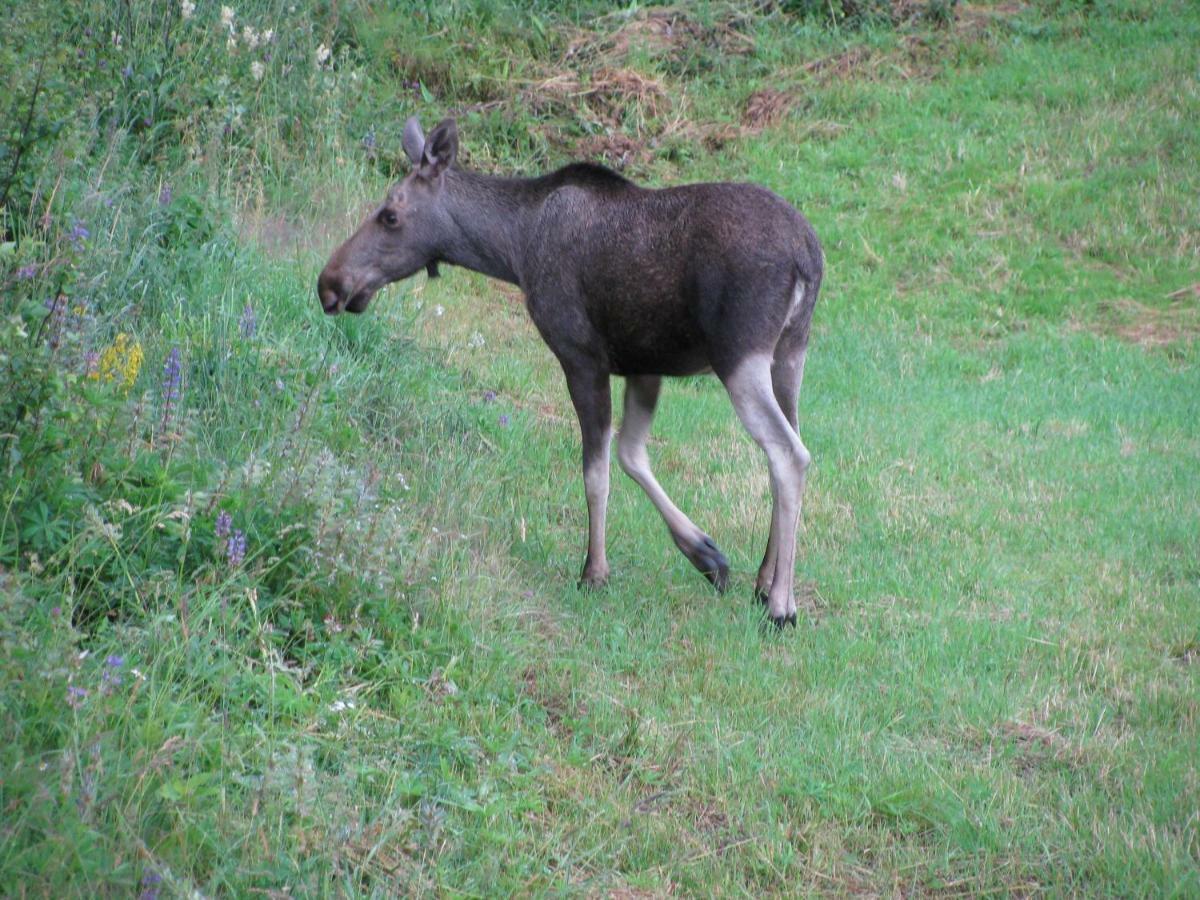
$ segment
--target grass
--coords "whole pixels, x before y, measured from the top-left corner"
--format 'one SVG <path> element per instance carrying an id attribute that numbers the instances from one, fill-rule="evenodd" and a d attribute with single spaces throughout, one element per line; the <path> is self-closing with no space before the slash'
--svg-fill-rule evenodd
<path id="1" fill-rule="evenodd" d="M 605 54 L 637 14 L 598 18 L 474 3 L 429 24 L 397 15 L 390 32 L 369 28 L 377 11 L 313 9 L 311 34 L 296 26 L 286 52 L 305 60 L 319 41 L 334 47 L 335 69 L 291 71 L 288 92 L 231 72 L 226 92 L 246 94 L 242 124 L 225 137 L 200 114 L 148 158 L 128 130 L 65 166 L 63 221 L 87 216 L 92 235 L 78 254 L 9 209 L 13 261 L 43 265 L 33 282 L 4 276 L 14 307 L 62 284 L 89 309 L 78 339 L 106 347 L 118 330 L 137 336 L 147 359 L 129 395 L 75 381 L 50 396 L 93 431 L 7 463 L 2 514 L 0 873 L 17 894 L 150 893 L 745 895 L 828 893 L 1191 895 L 1199 891 L 1200 399 L 1196 318 L 1200 18 L 1188 3 L 961 6 L 953 29 L 918 21 L 857 31 L 777 12 L 704 5 L 688 38 L 577 63 L 585 76 L 624 66 L 661 85 L 662 93 L 530 100 L 552 63 L 584 31 Z M 714 380 L 684 379 L 666 385 L 650 451 L 663 485 L 732 558 L 733 588 L 718 598 L 676 552 L 646 497 L 616 473 L 609 515 L 612 582 L 601 594 L 575 590 L 586 530 L 575 422 L 560 374 L 512 291 L 460 270 L 390 288 L 365 317 L 325 320 L 311 294 L 323 257 L 393 174 L 399 126 L 412 108 L 431 120 L 458 104 L 464 151 L 486 168 L 537 170 L 598 135 L 658 143 L 627 160 L 638 178 L 659 183 L 727 177 L 762 182 L 803 208 L 824 240 L 828 265 L 801 402 L 801 432 L 813 454 L 798 569 L 811 610 L 795 632 L 765 633 L 749 596 L 770 509 L 765 466 Z M 164 416 L 159 373 L 172 345 L 187 362 L 180 412 Z M 743 119 L 745 99 L 769 86 L 786 92 L 783 113 L 763 124 Z M 215 520 L 223 509 L 247 538 L 247 560 L 232 566 Z M 202 94 L 203 40 L 178 64 Z M 237 13 L 260 28 L 284 19 L 276 3 Z M 52 434 L 50 413 L 12 425 L 19 435 Z M 6 344 L 5 366 L 40 352 L 29 341 Z M 37 182 L 49 193 L 57 169 L 51 140 Z M 312 126 L 294 140 L 281 125 L 296 108 Z M 753 38 L 751 53 L 721 42 L 730 28 Z M 59 486 L 56 460 L 83 474 Z M 250 336 L 238 324 L 249 304 L 258 324 Z M 434 65 L 460 51 L 470 66 Z M 395 84 L 424 85 L 397 102 Z"/>

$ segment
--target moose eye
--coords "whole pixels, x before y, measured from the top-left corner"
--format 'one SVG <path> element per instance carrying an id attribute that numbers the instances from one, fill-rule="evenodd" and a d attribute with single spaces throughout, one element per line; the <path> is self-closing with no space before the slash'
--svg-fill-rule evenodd
<path id="1" fill-rule="evenodd" d="M 398 223 L 398 218 L 395 212 L 389 209 L 383 209 L 379 215 L 379 221 L 384 225 L 388 227 L 395 227 Z"/>

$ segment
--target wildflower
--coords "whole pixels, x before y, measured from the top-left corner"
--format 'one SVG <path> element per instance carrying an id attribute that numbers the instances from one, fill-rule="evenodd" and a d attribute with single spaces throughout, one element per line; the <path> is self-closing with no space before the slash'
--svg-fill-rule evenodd
<path id="1" fill-rule="evenodd" d="M 69 232 L 68 237 L 77 250 L 81 248 L 83 242 L 90 238 L 90 231 L 83 223 L 78 220 L 74 220 L 71 231 Z"/>
<path id="2" fill-rule="evenodd" d="M 28 280 L 33 278 L 37 275 L 38 269 L 37 265 L 33 264 L 29 264 L 19 268 L 16 273 L 16 278 L 19 280 Z"/>
<path id="3" fill-rule="evenodd" d="M 91 380 L 96 380 L 98 376 L 100 354 L 93 350 L 88 350 L 84 356 L 84 371 L 85 377 Z"/>
<path id="4" fill-rule="evenodd" d="M 485 403 L 490 403 L 494 402 L 497 398 L 496 392 L 492 390 L 486 390 L 483 395 L 483 399 Z"/>
<path id="5" fill-rule="evenodd" d="M 324 43 L 320 43 L 316 51 L 316 62 L 318 67 L 323 67 L 328 61 L 331 55 L 331 50 Z"/>
<path id="6" fill-rule="evenodd" d="M 253 61 L 250 66 L 250 71 L 253 78 L 257 81 L 261 81 L 265 72 L 265 67 L 263 63 L 259 61 Z"/>
<path id="7" fill-rule="evenodd" d="M 66 321 L 67 298 L 65 294 L 60 293 L 52 298 L 47 298 L 44 304 L 47 310 L 47 338 L 49 346 L 53 349 L 57 349 L 62 337 Z"/>
<path id="8" fill-rule="evenodd" d="M 498 422 L 501 427 L 505 428 L 509 427 L 510 423 L 510 417 L 506 414 L 501 414 L 499 417 Z"/>
<path id="9" fill-rule="evenodd" d="M 112 689 L 119 686 L 124 682 L 119 670 L 125 663 L 124 657 L 116 654 L 112 654 L 107 657 L 105 661 L 105 668 L 102 675 L 102 690 L 106 693 Z"/>
<path id="10" fill-rule="evenodd" d="M 468 346 L 473 349 L 478 349 L 485 346 L 485 340 L 482 334 L 476 331 L 477 332 L 473 332 L 468 342 Z"/>
<path id="11" fill-rule="evenodd" d="M 173 191 L 171 185 L 166 183 L 161 187 L 158 199 L 159 205 L 165 207 L 171 204 L 173 197 Z"/>
<path id="12" fill-rule="evenodd" d="M 147 869 L 144 873 L 141 879 L 142 892 L 139 896 L 139 900 L 158 900 L 160 890 L 159 886 L 163 880 L 161 875 L 152 869 Z"/>
<path id="13" fill-rule="evenodd" d="M 269 44 L 274 42 L 275 37 L 275 33 L 273 29 L 268 29 L 261 33 L 261 44 Z"/>
<path id="14" fill-rule="evenodd" d="M 164 397 L 169 403 L 178 399 L 179 389 L 181 378 L 181 360 L 179 348 L 174 346 L 169 353 L 163 369 L 163 387 Z"/>
<path id="15" fill-rule="evenodd" d="M 227 49 L 232 50 L 236 49 L 237 45 L 237 39 L 235 34 L 231 33 L 227 40 Z"/>
<path id="16" fill-rule="evenodd" d="M 193 17 L 195 10 L 195 3 L 190 0 L 181 0 L 180 7 L 180 13 L 182 18 L 186 20 Z"/>
<path id="17" fill-rule="evenodd" d="M 121 35 L 114 31 L 110 33 L 113 46 L 117 48 L 121 48 L 123 39 Z"/>
<path id="18" fill-rule="evenodd" d="M 222 6 L 221 9 L 220 16 L 221 24 L 230 30 L 233 31 L 234 10 L 228 6 Z"/>
<path id="19" fill-rule="evenodd" d="M 240 530 L 234 530 L 229 540 L 227 548 L 227 560 L 230 567 L 235 567 L 240 565 L 244 561 L 246 550 L 246 540 L 244 532 Z"/>
<path id="20" fill-rule="evenodd" d="M 99 355 L 98 365 L 95 374 L 90 376 L 97 380 L 102 380 L 106 382 L 119 381 L 121 387 L 127 392 L 135 382 L 143 362 L 144 356 L 140 343 L 131 341 L 125 333 L 119 333 L 112 344 Z"/>
<path id="21" fill-rule="evenodd" d="M 243 338 L 252 338 L 256 334 L 257 322 L 256 314 L 251 305 L 246 302 L 239 321 L 239 329 Z"/>
<path id="22" fill-rule="evenodd" d="M 181 379 L 181 359 L 178 347 L 173 347 L 170 352 L 164 365 L 161 383 L 161 389 L 163 416 L 162 425 L 164 429 L 169 425 L 179 399 Z"/>
<path id="23" fill-rule="evenodd" d="M 61 613 L 61 606 L 53 606 L 50 611 L 51 616 L 58 617 Z"/>
<path id="24" fill-rule="evenodd" d="M 88 691 L 84 688 L 74 685 L 69 685 L 67 689 L 66 698 L 67 705 L 74 709 L 78 709 L 83 703 L 88 695 Z"/>
<path id="25" fill-rule="evenodd" d="M 243 42 L 247 45 L 250 50 L 256 49 L 259 42 L 259 35 L 250 25 L 243 26 L 242 35 Z"/>
<path id="26" fill-rule="evenodd" d="M 232 518 L 230 514 L 226 511 L 222 510 L 217 517 L 214 528 L 216 537 L 222 539 L 228 537 L 230 533 Z"/>
<path id="27" fill-rule="evenodd" d="M 376 148 L 376 138 L 373 128 L 363 137 L 362 141 L 363 145 L 368 152 L 373 154 Z"/>
<path id="28" fill-rule="evenodd" d="M 443 316 L 445 311 L 444 307 L 438 303 L 435 308 L 435 315 L 439 317 Z"/>
<path id="29" fill-rule="evenodd" d="M 121 71 L 122 77 L 127 80 L 132 76 L 133 71 L 130 65 L 126 65 Z"/>

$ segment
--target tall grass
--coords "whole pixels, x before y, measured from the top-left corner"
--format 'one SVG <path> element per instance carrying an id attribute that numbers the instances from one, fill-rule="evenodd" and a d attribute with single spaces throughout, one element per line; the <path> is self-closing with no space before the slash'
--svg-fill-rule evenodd
<path id="1" fill-rule="evenodd" d="M 1189 895 L 1200 889 L 1197 819 L 1200 385 L 1197 376 L 1197 52 L 1200 22 L 1190 4 L 703 4 L 674 8 L 468 2 L 403 7 L 266 0 L 238 4 L 227 23 L 218 3 L 47 4 L 37 0 L 0 11 L 0 72 L 12 89 L 3 120 L 0 395 L 0 878 L 17 894 L 541 894 L 1044 893 Z M 797 203 L 818 226 L 830 262 L 800 414 L 815 461 L 800 541 L 808 620 L 784 637 L 764 633 L 749 595 L 769 508 L 765 469 L 715 381 L 682 380 L 667 387 L 651 451 L 667 489 L 732 555 L 734 590 L 715 598 L 673 548 L 643 495 L 614 477 L 610 545 L 615 577 L 602 595 L 574 590 L 584 526 L 576 427 L 555 365 L 512 295 L 462 271 L 393 288 L 364 317 L 325 319 L 311 294 L 322 258 L 402 167 L 398 133 L 406 116 L 456 113 L 470 165 L 530 172 L 588 152 L 655 184 L 706 178 L 754 179 Z"/>

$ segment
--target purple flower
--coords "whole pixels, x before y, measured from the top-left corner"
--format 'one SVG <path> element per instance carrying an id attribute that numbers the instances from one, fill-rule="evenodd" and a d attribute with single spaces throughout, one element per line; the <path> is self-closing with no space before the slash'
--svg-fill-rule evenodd
<path id="1" fill-rule="evenodd" d="M 369 152 L 373 152 L 376 148 L 376 137 L 372 128 L 363 138 L 362 141 L 363 145 Z"/>
<path id="2" fill-rule="evenodd" d="M 234 530 L 229 540 L 227 548 L 227 558 L 228 564 L 232 567 L 238 566 L 244 561 L 246 550 L 246 540 L 244 532 L 240 530 Z"/>
<path id="3" fill-rule="evenodd" d="M 29 264 L 19 268 L 16 273 L 16 278 L 19 280 L 29 280 L 35 277 L 38 272 L 38 268 L 36 264 Z"/>
<path id="4" fill-rule="evenodd" d="M 498 421 L 500 426 L 505 428 L 509 427 L 510 421 L 510 417 L 506 414 L 500 414 Z"/>
<path id="5" fill-rule="evenodd" d="M 90 238 L 90 231 L 83 223 L 78 220 L 74 220 L 71 230 L 67 236 L 76 249 L 80 249 L 84 241 Z"/>
<path id="6" fill-rule="evenodd" d="M 226 538 L 230 533 L 232 519 L 230 514 L 226 511 L 222 510 L 218 515 L 215 524 L 215 534 L 217 538 Z"/>
<path id="7" fill-rule="evenodd" d="M 159 205 L 164 207 L 169 205 L 172 201 L 173 192 L 170 184 L 164 184 L 160 190 L 160 193 L 158 199 Z"/>
<path id="8" fill-rule="evenodd" d="M 142 121 L 143 126 L 148 128 L 152 125 L 152 120 L 150 116 L 145 116 Z"/>
<path id="9" fill-rule="evenodd" d="M 169 353 L 163 369 L 161 388 L 164 414 L 164 426 L 168 423 L 179 398 L 181 379 L 181 360 L 179 348 L 174 346 Z"/>
<path id="10" fill-rule="evenodd" d="M 105 661 L 106 666 L 113 668 L 121 668 L 124 664 L 125 661 L 123 656 L 115 654 L 112 654 L 107 657 Z"/>
<path id="11" fill-rule="evenodd" d="M 94 350 L 88 350 L 84 356 L 84 367 L 86 376 L 91 377 L 94 375 L 98 376 L 100 354 Z"/>
<path id="12" fill-rule="evenodd" d="M 159 896 L 159 886 L 163 880 L 161 875 L 152 869 L 146 869 L 141 879 L 141 886 L 143 890 L 139 896 L 139 900 L 156 900 Z"/>
<path id="13" fill-rule="evenodd" d="M 257 320 L 256 315 L 251 305 L 248 302 L 244 307 L 239 322 L 239 327 L 241 335 L 245 338 L 251 338 L 256 334 Z"/>
<path id="14" fill-rule="evenodd" d="M 88 695 L 88 691 L 81 687 L 74 685 L 69 685 L 67 689 L 66 698 L 67 705 L 74 709 L 78 709 L 83 703 Z"/>
<path id="15" fill-rule="evenodd" d="M 132 75 L 132 68 L 127 65 L 121 70 L 121 74 L 124 79 L 129 79 Z"/>
<path id="16" fill-rule="evenodd" d="M 483 399 L 485 403 L 490 403 L 494 402 L 497 398 L 496 392 L 492 390 L 486 390 L 483 395 Z"/>
<path id="17" fill-rule="evenodd" d="M 57 606 L 53 606 L 50 611 L 51 616 L 57 617 L 57 616 L 61 615 L 61 607 Z"/>

